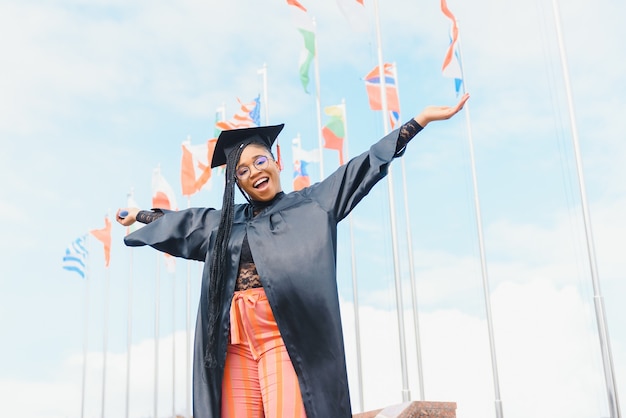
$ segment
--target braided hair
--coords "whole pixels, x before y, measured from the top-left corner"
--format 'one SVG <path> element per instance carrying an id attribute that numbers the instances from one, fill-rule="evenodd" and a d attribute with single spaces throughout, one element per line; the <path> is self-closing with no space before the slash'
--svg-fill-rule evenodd
<path id="1" fill-rule="evenodd" d="M 259 138 L 250 138 L 231 151 L 227 157 L 225 177 L 225 185 L 221 216 L 211 261 L 210 278 L 208 297 L 208 319 L 206 329 L 208 336 L 208 341 L 205 347 L 205 367 L 214 368 L 218 366 L 214 348 L 216 344 L 218 332 L 218 320 L 223 303 L 222 296 L 229 265 L 228 248 L 234 217 L 234 188 L 236 184 L 246 199 L 250 202 L 249 198 L 243 191 L 237 182 L 236 173 L 236 167 L 243 151 L 249 144 L 259 144 L 271 152 L 267 145 Z"/>

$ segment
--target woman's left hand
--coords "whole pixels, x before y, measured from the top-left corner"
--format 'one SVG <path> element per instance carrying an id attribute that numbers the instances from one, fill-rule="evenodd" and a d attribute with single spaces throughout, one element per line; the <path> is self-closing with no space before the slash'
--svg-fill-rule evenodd
<path id="1" fill-rule="evenodd" d="M 420 126 L 425 127 L 429 122 L 449 119 L 460 111 L 463 107 L 469 98 L 469 94 L 465 93 L 456 105 L 457 106 L 428 106 L 418 115 L 414 118 L 416 122 L 420 124 Z"/>

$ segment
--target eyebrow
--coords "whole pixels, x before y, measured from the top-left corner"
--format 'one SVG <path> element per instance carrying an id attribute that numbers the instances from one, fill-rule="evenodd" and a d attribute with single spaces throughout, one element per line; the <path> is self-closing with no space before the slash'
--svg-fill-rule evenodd
<path id="1" fill-rule="evenodd" d="M 271 158 L 271 157 L 265 154 L 257 154 L 259 155 L 252 156 L 252 163 L 261 157 L 265 157 L 269 159 Z M 242 165 L 241 160 L 238 165 L 237 164 L 236 169 L 240 168 L 243 164 Z M 250 165 L 248 164 L 244 165 L 246 166 L 246 167 Z"/>

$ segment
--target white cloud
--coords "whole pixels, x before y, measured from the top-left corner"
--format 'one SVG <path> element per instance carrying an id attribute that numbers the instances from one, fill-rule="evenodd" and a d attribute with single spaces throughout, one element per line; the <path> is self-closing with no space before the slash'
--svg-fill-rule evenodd
<path id="1" fill-rule="evenodd" d="M 506 417 L 577 417 L 602 416 L 605 408 L 605 398 L 597 337 L 591 322 L 592 310 L 574 287 L 558 288 L 547 280 L 533 280 L 522 284 L 502 283 L 492 295 L 495 344 L 501 399 Z M 495 416 L 495 398 L 487 323 L 483 315 L 473 316 L 453 309 L 420 313 L 420 337 L 426 400 L 457 402 L 457 416 L 478 417 Z M 397 316 L 393 311 L 362 307 L 360 311 L 361 343 L 364 381 L 365 409 L 370 410 L 402 402 Z M 344 302 L 342 309 L 346 340 L 353 405 L 359 408 L 356 367 L 353 306 Z M 412 315 L 407 308 L 404 315 L 410 391 L 413 400 L 419 396 L 415 341 Z"/>
<path id="2" fill-rule="evenodd" d="M 74 416 L 80 416 L 82 391 L 83 355 L 77 353 L 66 359 L 65 363 L 59 374 L 48 381 L 34 381 L 1 379 L 0 384 L 5 414 L 27 418 L 52 418 Z M 106 375 L 103 376 L 104 358 L 101 351 L 90 351 L 87 356 L 85 392 L 85 416 L 100 416 L 102 410 L 104 397 L 104 409 L 107 416 L 125 416 L 126 407 L 127 373 L 127 359 L 126 352 L 118 353 L 109 351 L 106 360 Z M 186 407 L 186 334 L 178 331 L 175 335 L 176 371 L 176 379 L 172 380 L 173 373 L 172 358 L 172 335 L 164 337 L 159 340 L 157 407 L 159 416 L 170 416 L 174 408 L 176 414 L 184 415 Z M 133 345 L 131 349 L 129 417 L 153 416 L 155 387 L 155 340 L 145 340 Z M 103 395 L 103 382 L 106 382 L 106 388 Z M 173 407 L 173 396 L 177 397 Z M 174 384 L 175 393 L 171 392 Z"/>

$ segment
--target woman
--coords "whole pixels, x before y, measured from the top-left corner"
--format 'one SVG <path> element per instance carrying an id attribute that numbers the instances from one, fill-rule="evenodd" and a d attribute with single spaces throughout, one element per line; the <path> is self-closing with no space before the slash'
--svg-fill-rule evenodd
<path id="1" fill-rule="evenodd" d="M 138 221 L 149 224 L 124 238 L 128 246 L 147 245 L 176 256 L 205 262 L 194 344 L 194 417 L 261 418 L 303 417 L 314 418 L 349 418 L 351 411 L 336 280 L 336 227 L 387 172 L 388 163 L 404 153 L 407 143 L 430 122 L 448 119 L 459 112 L 469 97 L 466 93 L 456 106 L 428 106 L 417 116 L 373 145 L 370 150 L 351 160 L 322 181 L 300 191 L 284 194 L 280 182 L 280 167 L 271 154 L 271 147 L 283 125 L 225 131 L 218 138 L 211 167 L 226 164 L 226 181 L 222 209 L 196 208 L 179 211 L 139 211 L 136 207 L 118 211 L 117 221 L 126 226 Z M 234 204 L 235 184 L 247 199 L 247 204 Z"/>

